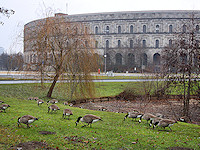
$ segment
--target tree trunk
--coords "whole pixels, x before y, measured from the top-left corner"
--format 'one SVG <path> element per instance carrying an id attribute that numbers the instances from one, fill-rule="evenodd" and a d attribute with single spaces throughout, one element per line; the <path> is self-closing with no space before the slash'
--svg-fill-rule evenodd
<path id="1" fill-rule="evenodd" d="M 188 85 L 187 92 L 187 96 L 185 100 L 184 107 L 184 116 L 190 117 L 189 116 L 189 105 L 190 95 L 191 81 L 191 74 L 189 73 Z"/>
<path id="2" fill-rule="evenodd" d="M 51 98 L 52 93 L 57 81 L 58 81 L 58 79 L 60 75 L 59 74 L 55 74 L 57 75 L 54 77 L 53 83 L 52 83 L 50 88 L 49 89 L 48 94 L 47 92 L 47 97 Z"/>

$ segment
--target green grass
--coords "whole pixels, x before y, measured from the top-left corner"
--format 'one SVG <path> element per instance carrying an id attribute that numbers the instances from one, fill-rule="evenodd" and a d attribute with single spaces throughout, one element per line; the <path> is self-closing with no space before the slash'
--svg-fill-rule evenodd
<path id="1" fill-rule="evenodd" d="M 1 85 L 0 88 L 1 92 L 0 95 L 0 99 L 12 106 L 6 110 L 6 113 L 0 112 L 0 149 L 8 149 L 10 146 L 18 144 L 19 142 L 36 141 L 42 141 L 47 143 L 52 147 L 62 149 L 103 149 L 115 150 L 118 149 L 164 149 L 168 147 L 188 147 L 196 149 L 200 149 L 200 127 L 197 125 L 182 123 L 178 123 L 171 127 L 173 131 L 172 132 L 168 129 L 164 131 L 161 128 L 151 129 L 144 120 L 141 124 L 130 119 L 123 120 L 125 114 L 89 110 L 66 106 L 61 103 L 56 104 L 62 109 L 55 113 L 47 113 L 47 105 L 43 104 L 39 107 L 37 106 L 36 101 L 30 101 L 26 99 L 30 96 L 37 96 L 42 98 L 46 92 L 46 89 L 42 89 L 35 84 L 21 84 L 17 85 Z M 123 91 L 123 88 L 127 86 L 125 83 L 98 83 L 96 86 L 99 91 L 98 93 L 105 96 L 114 95 Z M 80 122 L 76 128 L 75 122 L 78 117 L 86 114 L 93 114 L 102 117 L 104 120 L 93 124 L 91 128 L 87 127 L 81 128 L 82 124 Z M 35 121 L 28 130 L 24 124 L 18 128 L 17 123 L 17 118 L 28 114 L 36 117 L 40 117 L 38 121 Z M 66 108 L 70 108 L 74 114 L 69 120 L 62 119 L 62 110 Z M 58 96 L 61 99 L 65 99 L 64 94 L 57 89 L 54 94 L 54 98 Z M 50 135 L 43 135 L 39 134 L 39 131 L 47 131 L 56 132 L 56 134 Z"/>

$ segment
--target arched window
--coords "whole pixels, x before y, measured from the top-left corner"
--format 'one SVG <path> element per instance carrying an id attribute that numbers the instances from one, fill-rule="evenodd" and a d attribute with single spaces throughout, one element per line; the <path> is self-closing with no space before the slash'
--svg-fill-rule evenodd
<path id="1" fill-rule="evenodd" d="M 98 41 L 95 41 L 95 48 L 98 48 Z"/>
<path id="2" fill-rule="evenodd" d="M 86 26 L 85 28 L 85 32 L 87 35 L 88 31 L 88 28 Z"/>
<path id="3" fill-rule="evenodd" d="M 69 48 L 69 41 L 66 42 L 66 47 Z"/>
<path id="4" fill-rule="evenodd" d="M 159 40 L 156 40 L 155 47 L 158 48 L 159 48 Z"/>
<path id="5" fill-rule="evenodd" d="M 160 65 L 160 54 L 159 53 L 155 53 L 153 56 L 153 61 L 154 65 Z"/>
<path id="6" fill-rule="evenodd" d="M 98 27 L 96 25 L 95 30 L 95 34 L 98 34 Z"/>
<path id="7" fill-rule="evenodd" d="M 172 33 L 173 31 L 173 26 L 171 25 L 169 25 L 169 33 Z"/>
<path id="8" fill-rule="evenodd" d="M 145 53 L 141 54 L 141 65 L 147 66 L 147 55 L 148 54 Z"/>
<path id="9" fill-rule="evenodd" d="M 183 33 L 186 33 L 186 25 L 183 25 Z"/>
<path id="10" fill-rule="evenodd" d="M 109 42 L 110 41 L 106 40 L 106 48 L 109 48 Z"/>
<path id="11" fill-rule="evenodd" d="M 109 34 L 109 26 L 106 26 L 106 34 Z"/>
<path id="12" fill-rule="evenodd" d="M 111 65 L 111 61 L 110 54 L 106 53 L 106 64 L 107 66 Z"/>
<path id="13" fill-rule="evenodd" d="M 146 33 L 146 25 L 143 25 L 143 33 Z"/>
<path id="14" fill-rule="evenodd" d="M 130 40 L 130 48 L 133 48 L 133 40 Z"/>
<path id="15" fill-rule="evenodd" d="M 187 64 L 187 55 L 185 54 L 181 54 L 180 57 L 180 62 L 183 64 Z"/>
<path id="16" fill-rule="evenodd" d="M 143 40 L 142 43 L 142 47 L 145 48 L 146 48 L 146 40 Z"/>
<path id="17" fill-rule="evenodd" d="M 156 33 L 159 33 L 159 25 L 156 25 Z"/>
<path id="18" fill-rule="evenodd" d="M 169 43 L 169 47 L 172 47 L 172 40 L 170 38 Z"/>
<path id="19" fill-rule="evenodd" d="M 118 33 L 121 34 L 121 26 L 118 26 Z"/>
<path id="20" fill-rule="evenodd" d="M 121 42 L 122 41 L 118 40 L 118 48 L 122 47 L 121 46 Z"/>
<path id="21" fill-rule="evenodd" d="M 130 67 L 134 67 L 135 63 L 135 58 L 134 54 L 130 53 L 128 55 L 127 65 Z"/>
<path id="22" fill-rule="evenodd" d="M 133 33 L 133 25 L 131 25 L 130 28 L 130 33 Z"/>
<path id="23" fill-rule="evenodd" d="M 199 25 L 196 25 L 196 31 L 199 32 Z"/>
<path id="24" fill-rule="evenodd" d="M 88 47 L 88 41 L 85 41 L 85 47 Z"/>
<path id="25" fill-rule="evenodd" d="M 122 55 L 119 53 L 117 53 L 115 57 L 116 59 L 116 65 L 122 65 Z"/>

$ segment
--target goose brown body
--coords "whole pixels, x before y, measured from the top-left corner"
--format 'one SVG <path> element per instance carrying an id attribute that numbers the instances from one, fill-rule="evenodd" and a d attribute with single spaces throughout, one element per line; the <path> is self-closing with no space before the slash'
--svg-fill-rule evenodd
<path id="1" fill-rule="evenodd" d="M 156 126 L 160 121 L 161 120 L 164 118 L 156 117 L 154 119 L 153 117 L 150 121 L 149 127 L 150 126 L 151 128 L 152 124 L 154 129 Z"/>
<path id="2" fill-rule="evenodd" d="M 61 109 L 56 105 L 52 104 L 54 105 L 52 105 L 48 107 L 48 114 L 51 109 L 51 112 L 56 111 Z"/>
<path id="3" fill-rule="evenodd" d="M 74 114 L 72 112 L 70 109 L 64 109 L 63 112 L 63 118 L 65 119 L 66 116 L 68 116 L 68 121 L 69 119 L 69 117 Z"/>
<path id="4" fill-rule="evenodd" d="M 9 107 L 11 106 L 7 104 L 1 104 L 0 107 L 1 110 L 4 110 L 5 113 L 5 110 Z"/>
<path id="5" fill-rule="evenodd" d="M 139 118 L 143 115 L 143 114 L 136 111 L 132 111 L 134 112 L 128 112 L 126 116 L 124 118 L 124 122 L 127 117 L 130 118 L 134 119 Z"/>
<path id="6" fill-rule="evenodd" d="M 0 100 L 0 104 L 4 103 L 5 102 Z"/>
<path id="7" fill-rule="evenodd" d="M 167 127 L 169 127 L 172 132 L 172 129 L 170 128 L 173 124 L 174 126 L 174 123 L 177 123 L 177 121 L 169 119 L 161 119 L 157 125 L 164 128 L 165 129 Z"/>
<path id="8" fill-rule="evenodd" d="M 156 117 L 156 116 L 150 113 L 145 113 L 142 117 L 141 115 L 139 122 L 141 122 L 141 119 L 146 120 L 147 120 L 147 124 L 150 119 L 151 121 L 151 119 Z"/>
<path id="9" fill-rule="evenodd" d="M 52 103 L 53 104 L 58 103 L 58 100 L 54 99 L 47 101 L 47 106 L 48 104 L 48 103 Z"/>
<path id="10" fill-rule="evenodd" d="M 22 123 L 27 125 L 27 128 L 29 128 L 29 124 L 33 123 L 36 119 L 37 120 L 39 119 L 30 115 L 24 115 L 26 116 L 19 117 L 18 120 L 18 126 L 19 128 L 19 124 Z"/>
<path id="11" fill-rule="evenodd" d="M 91 124 L 100 120 L 102 121 L 101 117 L 95 116 L 97 115 L 87 114 L 89 115 L 85 115 L 84 117 L 78 117 L 77 121 L 74 123 L 76 123 L 76 127 L 77 125 L 79 122 L 79 121 L 87 123 L 89 125 L 90 125 L 91 128 Z M 86 125 L 82 126 L 83 127 Z"/>
<path id="12" fill-rule="evenodd" d="M 38 106 L 43 103 L 44 103 L 44 101 L 40 99 L 38 99 L 37 102 Z"/>

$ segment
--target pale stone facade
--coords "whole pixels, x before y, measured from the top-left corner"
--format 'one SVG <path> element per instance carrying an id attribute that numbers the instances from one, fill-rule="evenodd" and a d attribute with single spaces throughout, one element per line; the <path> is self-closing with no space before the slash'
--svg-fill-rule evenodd
<path id="1" fill-rule="evenodd" d="M 89 30 L 90 34 L 95 36 L 95 40 L 96 40 L 94 48 L 99 55 L 103 57 L 106 52 L 107 70 L 122 71 L 128 70 L 133 71 L 135 67 L 140 68 L 142 67 L 143 69 L 153 65 L 155 66 L 159 66 L 159 60 L 162 53 L 162 49 L 166 46 L 170 44 L 170 42 L 174 40 L 175 35 L 183 31 L 183 26 L 185 21 L 191 20 L 192 15 L 194 15 L 197 30 L 199 30 L 200 20 L 200 11 L 135 11 L 131 12 L 122 12 L 100 13 L 85 14 L 71 15 L 63 15 L 71 21 L 85 23 L 89 26 Z M 24 43 L 25 47 L 24 50 L 25 58 L 25 62 L 31 61 L 32 58 L 31 47 Z M 33 26 L 37 20 L 29 23 L 25 25 L 25 28 L 29 28 Z M 26 37 L 26 29 L 25 31 L 25 39 Z"/>

